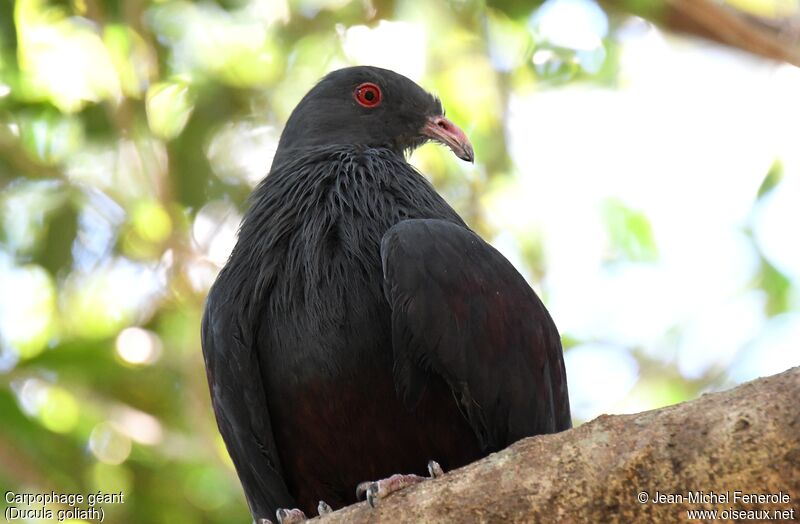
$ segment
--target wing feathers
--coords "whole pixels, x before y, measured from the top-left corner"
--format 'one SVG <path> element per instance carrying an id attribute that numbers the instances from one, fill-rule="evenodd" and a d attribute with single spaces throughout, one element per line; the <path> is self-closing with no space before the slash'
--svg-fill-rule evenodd
<path id="1" fill-rule="evenodd" d="M 219 428 L 243 485 L 252 514 L 259 518 L 272 518 L 277 507 L 293 507 L 293 501 L 284 482 L 272 431 L 257 355 L 235 315 L 228 311 L 224 301 L 219 301 L 212 287 L 207 303 L 202 325 L 202 343 L 213 406 Z"/>
<path id="2" fill-rule="evenodd" d="M 381 252 L 385 281 L 385 295 L 392 309 L 392 319 L 395 386 L 406 406 L 413 408 L 421 397 L 429 373 L 436 373 L 443 377 L 450 386 L 459 405 L 485 449 L 497 449 L 525 436 L 565 429 L 570 425 L 569 407 L 560 341 L 555 325 L 541 302 L 524 279 L 502 255 L 466 228 L 443 220 L 406 220 L 391 228 L 383 238 Z"/>

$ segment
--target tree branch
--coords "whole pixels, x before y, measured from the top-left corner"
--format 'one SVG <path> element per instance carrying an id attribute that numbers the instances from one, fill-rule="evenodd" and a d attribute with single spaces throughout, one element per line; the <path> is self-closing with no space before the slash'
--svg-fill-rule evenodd
<path id="1" fill-rule="evenodd" d="M 654 23 L 672 31 L 687 33 L 711 40 L 764 57 L 800 66 L 800 15 L 797 11 L 791 16 L 780 18 L 763 18 L 740 11 L 722 3 L 709 0 L 664 0 L 643 2 L 636 0 L 600 0 L 605 6 L 624 11 L 649 19 Z"/>
<path id="2" fill-rule="evenodd" d="M 374 510 L 361 503 L 337 511 L 322 519 L 326 523 L 464 522 L 635 521 L 687 521 L 689 509 L 786 511 L 785 518 L 800 519 L 800 366 L 784 373 L 747 383 L 726 392 L 704 395 L 693 401 L 633 415 L 611 416 L 605 415 L 567 432 L 525 439 L 478 462 L 389 496 Z M 791 500 L 775 503 L 747 503 L 733 493 L 785 494 Z M 682 494 L 683 502 L 651 503 L 657 492 L 666 495 Z M 706 503 L 687 500 L 690 492 L 705 492 Z M 647 492 L 648 502 L 639 503 L 638 493 Z M 718 499 L 707 499 L 712 491 Z M 718 498 L 727 493 L 728 501 Z"/>

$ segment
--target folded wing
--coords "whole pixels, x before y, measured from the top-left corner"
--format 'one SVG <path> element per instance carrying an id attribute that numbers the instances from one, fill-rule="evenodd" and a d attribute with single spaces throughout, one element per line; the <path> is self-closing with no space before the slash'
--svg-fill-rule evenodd
<path id="1" fill-rule="evenodd" d="M 214 287 L 209 295 L 202 324 L 202 344 L 212 402 L 218 425 L 243 486 L 253 516 L 272 519 L 277 508 L 295 506 L 283 479 L 274 439 L 256 351 L 247 329 L 242 326 L 240 317 L 232 310 L 231 302 L 220 296 Z"/>
<path id="2" fill-rule="evenodd" d="M 497 450 L 525 436 L 560 431 L 572 427 L 560 337 L 551 317 L 532 289 L 507 259 L 470 230 L 446 220 L 403 220 L 384 235 L 381 248 L 385 294 L 392 310 L 392 340 L 394 356 L 394 380 L 398 394 L 409 409 L 413 409 L 422 397 L 430 374 L 438 374 L 448 383 L 462 412 L 468 420 L 484 450 Z"/>

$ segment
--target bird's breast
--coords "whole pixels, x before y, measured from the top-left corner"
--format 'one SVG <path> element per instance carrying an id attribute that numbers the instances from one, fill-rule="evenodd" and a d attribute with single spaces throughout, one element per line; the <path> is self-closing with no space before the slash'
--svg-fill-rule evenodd
<path id="1" fill-rule="evenodd" d="M 454 402 L 448 387 L 440 379 L 432 378 L 424 397 L 413 414 L 402 406 L 394 389 L 390 306 L 384 298 L 380 252 L 382 236 L 393 226 L 406 218 L 443 218 L 461 223 L 457 215 L 409 165 L 399 162 L 393 171 L 384 164 L 376 170 L 378 159 L 362 156 L 338 167 L 334 166 L 301 189 L 293 185 L 298 178 L 284 178 L 287 198 L 282 203 L 276 191 L 265 195 L 274 205 L 262 214 L 263 224 L 254 224 L 253 231 L 265 232 L 269 241 L 260 252 L 271 273 L 263 279 L 271 282 L 261 298 L 265 303 L 257 335 L 260 366 L 265 386 L 272 425 L 287 481 L 301 506 L 316 504 L 317 496 L 332 504 L 350 502 L 356 482 L 400 472 L 423 472 L 427 459 L 439 459 L 445 467 L 455 467 L 479 456 L 477 442 Z"/>

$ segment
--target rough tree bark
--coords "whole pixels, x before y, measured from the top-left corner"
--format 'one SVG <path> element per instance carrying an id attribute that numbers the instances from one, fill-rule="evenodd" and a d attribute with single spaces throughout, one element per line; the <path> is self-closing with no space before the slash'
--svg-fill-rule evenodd
<path id="1" fill-rule="evenodd" d="M 718 509 L 718 517 L 728 521 L 735 517 L 729 510 L 756 510 L 781 511 L 786 519 L 800 520 L 800 366 L 781 374 L 753 381 L 726 392 L 709 394 L 682 404 L 632 415 L 612 416 L 604 415 L 567 432 L 525 439 L 478 462 L 389 496 L 374 510 L 361 503 L 337 511 L 322 519 L 325 523 L 466 522 L 638 522 L 647 521 L 670 522 L 689 520 L 688 509 Z M 735 492 L 784 495 L 782 503 L 742 501 Z M 683 502 L 652 502 L 657 493 L 664 495 L 683 494 Z M 707 503 L 687 501 L 690 492 L 705 492 Z M 728 501 L 707 498 L 711 493 L 728 496 Z M 647 492 L 647 502 L 639 502 L 640 492 Z"/>

